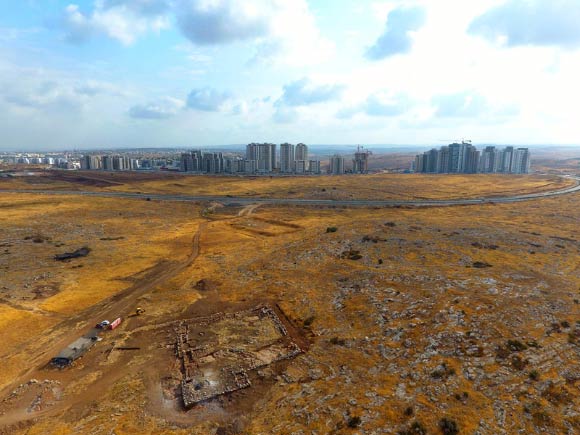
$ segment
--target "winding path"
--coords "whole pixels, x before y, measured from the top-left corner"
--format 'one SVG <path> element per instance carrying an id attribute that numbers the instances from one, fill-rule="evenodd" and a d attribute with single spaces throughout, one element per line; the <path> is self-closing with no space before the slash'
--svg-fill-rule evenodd
<path id="1" fill-rule="evenodd" d="M 545 198 L 574 193 L 580 191 L 580 177 L 568 177 L 576 182 L 574 186 L 558 190 L 510 196 L 486 197 L 463 199 L 421 200 L 338 200 L 316 199 L 284 198 L 252 197 L 246 197 L 226 195 L 215 195 L 211 196 L 197 195 L 183 195 L 171 194 L 93 191 L 57 190 L 36 190 L 32 189 L 8 190 L 0 190 L 0 193 L 20 193 L 50 195 L 73 195 L 103 197 L 165 201 L 198 202 L 211 201 L 226 204 L 248 205 L 254 204 L 325 206 L 358 207 L 398 207 L 402 206 L 423 207 L 467 205 L 473 205 L 491 203 L 512 203 Z"/>

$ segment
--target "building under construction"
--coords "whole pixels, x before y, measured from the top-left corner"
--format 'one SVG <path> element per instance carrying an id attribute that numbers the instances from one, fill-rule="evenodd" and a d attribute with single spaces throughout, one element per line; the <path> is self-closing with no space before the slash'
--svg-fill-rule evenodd
<path id="1" fill-rule="evenodd" d="M 368 173 L 368 164 L 369 156 L 371 153 L 370 151 L 359 145 L 355 153 L 353 161 L 353 173 L 363 174 Z"/>

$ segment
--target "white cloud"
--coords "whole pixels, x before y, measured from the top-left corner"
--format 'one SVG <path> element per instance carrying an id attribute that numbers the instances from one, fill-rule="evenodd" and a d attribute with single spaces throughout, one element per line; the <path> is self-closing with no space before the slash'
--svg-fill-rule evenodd
<path id="1" fill-rule="evenodd" d="M 124 7 L 139 14 L 146 15 L 159 15 L 169 10 L 171 3 L 169 0 L 101 0 L 102 8 L 107 9 L 118 7 Z"/>
<path id="2" fill-rule="evenodd" d="M 580 47 L 580 5 L 577 0 L 508 0 L 508 1 L 486 12 L 474 20 L 469 27 L 469 33 L 481 35 L 490 40 L 502 42 L 509 46 L 535 45 L 546 46 Z"/>
<path id="3" fill-rule="evenodd" d="M 232 107 L 231 114 L 234 115 L 244 115 L 248 114 L 249 110 L 249 108 L 248 104 L 244 101 L 243 101 L 236 104 Z"/>
<path id="4" fill-rule="evenodd" d="M 165 97 L 145 104 L 135 105 L 129 109 L 129 114 L 132 118 L 143 119 L 165 119 L 170 118 L 176 115 L 185 107 L 185 103 L 181 100 L 169 97 Z"/>
<path id="5" fill-rule="evenodd" d="M 383 91 L 379 91 L 370 95 L 361 103 L 357 105 L 342 108 L 336 113 L 336 117 L 340 119 L 349 119 L 358 114 L 365 114 L 374 117 L 395 117 L 403 114 L 410 109 L 412 103 L 406 95 L 402 94 L 395 94 Z"/>
<path id="6" fill-rule="evenodd" d="M 200 45 L 209 45 L 229 43 L 237 41 L 250 40 L 269 35 L 269 20 L 270 12 L 264 3 L 253 1 L 219 0 L 179 0 L 176 11 L 178 23 L 184 35 L 194 43 Z"/>
<path id="7" fill-rule="evenodd" d="M 452 117 L 456 118 L 467 117 L 476 117 L 481 115 L 488 109 L 488 105 L 486 99 L 477 93 L 463 92 L 455 94 L 437 96 L 432 99 L 436 107 L 436 116 L 443 117 Z"/>
<path id="8" fill-rule="evenodd" d="M 217 45 L 238 42 L 250 42 L 255 44 L 256 51 L 250 63 L 270 62 L 297 65 L 316 63 L 325 60 L 333 53 L 334 47 L 331 42 L 322 37 L 306 0 L 247 0 L 242 2 L 238 0 L 179 0 L 175 12 L 180 29 L 189 40 L 198 45 Z"/>
<path id="9" fill-rule="evenodd" d="M 272 118 L 276 123 L 283 124 L 287 124 L 296 122 L 299 118 L 299 113 L 295 108 L 291 107 L 281 106 L 276 107 L 276 108 Z"/>
<path id="10" fill-rule="evenodd" d="M 125 1 L 120 1 L 105 3 L 101 1 L 96 1 L 90 14 L 83 13 L 77 4 L 69 4 L 64 11 L 63 21 L 66 39 L 72 42 L 79 43 L 98 35 L 104 35 L 125 45 L 132 45 L 138 37 L 152 31 L 157 32 L 169 27 L 168 17 L 160 12 L 156 14 L 144 14 L 141 9 L 136 9 L 133 3 Z"/>
<path id="11" fill-rule="evenodd" d="M 300 106 L 304 106 L 331 101 L 339 99 L 345 87 L 343 85 L 331 84 L 315 84 L 306 78 L 292 82 L 284 86 L 283 94 L 275 105 Z"/>
<path id="12" fill-rule="evenodd" d="M 270 18 L 270 34 L 260 42 L 254 60 L 258 62 L 270 62 L 295 66 L 300 66 L 317 64 L 330 60 L 335 53 L 335 46 L 332 41 L 322 36 L 306 0 L 295 0 L 289 1 L 275 0 L 271 3 L 275 5 Z"/>
<path id="13" fill-rule="evenodd" d="M 407 8 L 403 7 L 392 10 L 388 15 L 386 25 L 384 32 L 370 48 L 366 52 L 366 57 L 371 60 L 380 60 L 394 55 L 407 53 L 411 50 L 413 41 L 412 33 L 420 28 L 425 23 L 425 11 L 422 7 Z"/>
<path id="14" fill-rule="evenodd" d="M 112 97 L 121 97 L 127 95 L 125 91 L 114 85 L 106 82 L 92 80 L 79 82 L 75 79 L 60 72 L 43 69 L 25 68 L 13 66 L 7 69 L 0 69 L 0 100 L 3 100 L 7 107 L 19 111 L 44 113 L 46 114 L 80 112 L 92 101 L 99 97 L 108 99 Z"/>
<path id="15" fill-rule="evenodd" d="M 232 95 L 228 92 L 222 92 L 212 88 L 206 87 L 207 88 L 193 89 L 189 94 L 187 100 L 187 108 L 210 112 L 216 112 L 224 109 L 225 105 L 230 102 Z"/>
<path id="16" fill-rule="evenodd" d="M 126 96 L 127 92 L 118 86 L 105 82 L 94 80 L 87 80 L 80 83 L 74 87 L 74 92 L 80 95 L 92 96 L 103 95 L 103 94 L 113 96 Z"/>
<path id="17" fill-rule="evenodd" d="M 200 46 L 214 46 L 239 42 L 249 43 L 255 50 L 248 63 L 273 63 L 300 66 L 322 62 L 334 55 L 334 44 L 321 35 L 306 0 L 176 0 L 171 2 L 167 0 L 95 0 L 90 11 L 85 14 L 77 4 L 70 4 L 64 9 L 63 22 L 66 40 L 79 43 L 99 35 L 104 35 L 125 45 L 131 45 L 140 37 L 149 32 L 157 32 L 170 27 L 170 17 L 174 17 L 181 32 L 194 44 Z M 194 56 L 193 61 L 200 60 Z"/>

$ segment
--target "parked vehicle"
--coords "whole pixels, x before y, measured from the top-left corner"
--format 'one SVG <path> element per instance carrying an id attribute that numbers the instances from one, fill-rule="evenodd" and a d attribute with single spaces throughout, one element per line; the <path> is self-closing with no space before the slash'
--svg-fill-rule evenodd
<path id="1" fill-rule="evenodd" d="M 95 326 L 98 329 L 105 329 L 109 326 L 111 322 L 107 320 L 104 320 L 100 322 Z"/>

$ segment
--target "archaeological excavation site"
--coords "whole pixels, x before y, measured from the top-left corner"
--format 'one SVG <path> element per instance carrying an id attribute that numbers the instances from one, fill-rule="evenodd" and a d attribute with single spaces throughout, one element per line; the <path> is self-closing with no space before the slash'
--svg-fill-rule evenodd
<path id="1" fill-rule="evenodd" d="M 185 407 L 190 408 L 198 403 L 251 386 L 249 373 L 283 360 L 290 359 L 303 352 L 276 313 L 270 306 L 260 306 L 249 310 L 226 314 L 222 313 L 178 322 L 175 327 L 176 340 L 175 355 L 179 361 L 183 378 L 181 382 L 181 396 Z"/>

